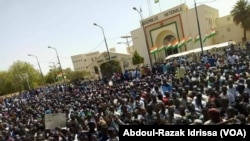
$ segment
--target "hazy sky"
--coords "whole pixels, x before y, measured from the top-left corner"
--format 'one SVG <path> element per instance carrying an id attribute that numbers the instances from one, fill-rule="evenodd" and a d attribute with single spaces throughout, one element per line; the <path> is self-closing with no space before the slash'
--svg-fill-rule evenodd
<path id="1" fill-rule="evenodd" d="M 194 8 L 194 0 L 162 0 L 156 5 L 153 0 L 0 0 L 0 71 L 6 71 L 15 61 L 20 60 L 31 63 L 37 70 L 38 67 L 36 59 L 27 55 L 30 54 L 37 56 L 44 74 L 48 72 L 50 63 L 48 62 L 53 62 L 57 63 L 56 52 L 47 46 L 51 46 L 57 49 L 63 69 L 69 67 L 73 69 L 72 61 L 70 57 L 74 55 L 96 51 L 105 51 L 106 49 L 103 39 L 101 28 L 93 25 L 94 22 L 103 27 L 109 48 L 116 47 L 117 52 L 124 52 L 126 47 L 125 40 L 120 36 L 130 35 L 130 31 L 131 31 L 140 27 L 140 15 L 136 11 L 132 9 L 134 7 L 141 8 L 143 13 L 144 18 L 176 6 L 186 1 L 189 8 Z M 213 7 L 219 9 L 220 16 L 224 16 L 229 14 L 233 6 L 238 0 L 196 0 L 197 4 L 202 3 Z M 124 44 L 116 44 L 119 42 L 124 42 Z"/>

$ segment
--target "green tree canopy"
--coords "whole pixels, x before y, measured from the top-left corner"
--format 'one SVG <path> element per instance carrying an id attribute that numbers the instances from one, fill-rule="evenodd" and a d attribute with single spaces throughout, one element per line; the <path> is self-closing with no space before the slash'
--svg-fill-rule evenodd
<path id="1" fill-rule="evenodd" d="M 12 93 L 16 91 L 13 89 L 14 88 L 14 84 L 12 80 L 14 79 L 12 78 L 10 73 L 6 71 L 2 71 L 1 73 L 0 71 L 0 95 L 2 95 Z"/>
<path id="2" fill-rule="evenodd" d="M 137 51 L 135 51 L 132 58 L 133 65 L 137 65 L 143 63 L 144 63 L 144 58 L 139 55 Z"/>
<path id="3" fill-rule="evenodd" d="M 25 90 L 29 90 L 30 89 L 35 88 L 44 84 L 41 76 L 39 71 L 35 69 L 34 68 L 32 65 L 26 62 L 20 61 L 16 61 L 9 67 L 8 71 L 4 71 L 0 72 L 0 93 L 1 95 L 6 94 L 18 92 Z"/>
<path id="4" fill-rule="evenodd" d="M 104 63 L 100 66 L 102 75 L 104 76 L 108 76 L 108 77 L 112 76 L 113 73 L 120 73 L 122 72 L 121 67 L 119 62 L 115 60 L 112 60 Z"/>

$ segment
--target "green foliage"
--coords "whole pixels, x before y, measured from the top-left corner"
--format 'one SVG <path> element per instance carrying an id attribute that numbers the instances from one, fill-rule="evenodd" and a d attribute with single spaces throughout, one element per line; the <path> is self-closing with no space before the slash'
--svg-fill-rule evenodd
<path id="1" fill-rule="evenodd" d="M 102 75 L 104 76 L 108 76 L 108 77 L 112 76 L 113 73 L 120 73 L 122 72 L 121 67 L 119 62 L 115 60 L 112 60 L 104 63 L 100 66 Z"/>
<path id="2" fill-rule="evenodd" d="M 133 65 L 137 65 L 143 63 L 144 63 L 144 58 L 139 55 L 137 51 L 135 51 L 132 58 Z"/>
<path id="3" fill-rule="evenodd" d="M 57 82 L 57 77 L 56 79 L 57 75 L 57 70 L 55 69 L 50 69 L 50 70 L 45 76 L 45 82 L 48 84 L 52 84 Z"/>
<path id="4" fill-rule="evenodd" d="M 6 94 L 18 92 L 25 90 L 27 90 L 43 85 L 43 81 L 42 79 L 39 71 L 35 69 L 34 68 L 32 65 L 26 62 L 20 61 L 16 61 L 10 66 L 9 70 L 4 72 L 0 72 L 0 93 L 1 95 Z"/>
<path id="5" fill-rule="evenodd" d="M 84 76 L 90 75 L 90 72 L 84 71 L 73 71 L 69 69 L 66 70 L 68 71 L 64 71 L 67 77 L 67 79 L 69 79 L 71 81 L 76 80 L 80 80 L 78 79 L 82 80 L 86 77 Z"/>
<path id="6" fill-rule="evenodd" d="M 12 83 L 12 79 L 10 73 L 9 73 L 6 71 L 2 72 L 0 72 L 0 95 L 8 94 L 9 93 L 13 93 L 13 89 L 12 88 L 14 87 L 14 83 Z"/>
<path id="7" fill-rule="evenodd" d="M 90 74 L 90 72 L 84 71 L 73 71 L 69 68 L 67 68 L 63 70 L 65 77 L 67 81 L 73 81 L 81 79 L 84 79 L 85 76 Z M 46 83 L 52 84 L 53 83 L 57 83 L 61 81 L 62 83 L 62 80 L 58 80 L 57 76 L 58 72 L 58 69 L 51 69 L 45 77 L 46 79 Z"/>
<path id="8" fill-rule="evenodd" d="M 39 70 L 34 69 L 34 67 L 30 64 L 26 62 L 20 61 L 16 61 L 9 67 L 8 71 L 0 71 L 0 95 L 2 95 L 19 92 L 26 90 L 32 89 L 47 84 L 51 84 L 59 82 L 64 82 L 62 81 L 58 81 L 57 76 L 58 72 L 60 72 L 58 68 L 54 68 L 49 71 L 44 77 L 44 81 L 41 75 Z M 67 80 L 72 81 L 70 80 L 82 79 L 87 75 L 91 74 L 90 73 L 85 71 L 73 71 L 69 68 L 63 70 Z"/>

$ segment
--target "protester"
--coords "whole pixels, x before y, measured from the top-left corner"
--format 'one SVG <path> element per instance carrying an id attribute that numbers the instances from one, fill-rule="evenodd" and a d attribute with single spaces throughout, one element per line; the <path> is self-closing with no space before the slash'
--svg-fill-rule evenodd
<path id="1" fill-rule="evenodd" d="M 146 66 L 125 71 L 124 76 L 114 74 L 111 78 L 104 77 L 102 80 L 88 81 L 84 81 L 77 83 L 46 86 L 19 94 L 19 95 L 4 99 L 0 105 L 0 140 L 7 141 L 18 140 L 42 140 L 79 141 L 97 140 L 100 141 L 118 141 L 119 125 L 212 125 L 235 124 L 250 124 L 250 105 L 249 101 L 250 95 L 250 61 L 244 49 L 240 50 L 235 49 L 234 52 L 230 51 L 223 56 L 216 54 L 209 54 L 203 58 L 204 64 L 193 62 L 188 62 L 188 59 L 184 57 L 169 60 L 159 65 L 155 65 L 152 71 Z M 45 122 L 45 117 L 49 114 L 55 114 L 57 113 L 64 113 L 66 118 L 65 123 L 65 127 L 56 127 L 52 129 L 47 129 Z"/>

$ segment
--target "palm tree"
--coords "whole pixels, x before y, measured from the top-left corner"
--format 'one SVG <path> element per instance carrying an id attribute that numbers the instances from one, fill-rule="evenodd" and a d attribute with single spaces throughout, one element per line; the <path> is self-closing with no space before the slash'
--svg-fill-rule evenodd
<path id="1" fill-rule="evenodd" d="M 232 10 L 231 11 L 231 15 L 233 16 L 233 20 L 237 26 L 238 25 L 240 24 L 243 29 L 243 33 L 244 37 L 243 36 L 243 41 L 246 41 L 246 33 L 249 29 L 250 31 L 250 5 L 249 5 L 247 0 L 239 0 L 234 6 Z"/>

